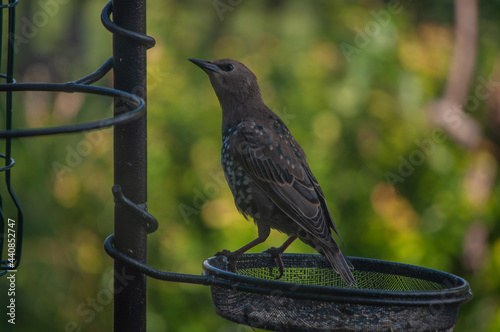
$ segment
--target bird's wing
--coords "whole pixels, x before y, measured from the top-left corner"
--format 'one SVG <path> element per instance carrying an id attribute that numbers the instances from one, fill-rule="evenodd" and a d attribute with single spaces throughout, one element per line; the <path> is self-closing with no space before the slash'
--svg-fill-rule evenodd
<path id="1" fill-rule="evenodd" d="M 326 203 L 325 197 L 323 192 L 319 184 L 309 167 L 306 167 L 305 169 L 308 175 L 308 176 L 312 183 L 318 196 L 322 209 L 323 209 L 327 224 L 332 229 L 342 242 L 343 244 L 343 241 L 334 223 Z"/>
<path id="2" fill-rule="evenodd" d="M 240 123 L 237 130 L 230 138 L 230 152 L 245 172 L 269 197 L 277 206 L 302 228 L 329 247 L 336 247 L 330 232 L 330 227 L 338 234 L 327 208 L 323 193 L 307 164 L 305 155 L 302 149 L 292 136 L 288 129 L 280 119 L 274 118 L 270 127 L 265 128 L 249 120 Z"/>

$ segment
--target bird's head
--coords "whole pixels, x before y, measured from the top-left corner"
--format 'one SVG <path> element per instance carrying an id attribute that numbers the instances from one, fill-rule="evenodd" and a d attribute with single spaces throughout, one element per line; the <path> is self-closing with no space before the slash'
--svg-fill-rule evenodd
<path id="1" fill-rule="evenodd" d="M 227 105 L 243 103 L 253 99 L 261 100 L 261 95 L 256 76 L 243 64 L 235 60 L 229 59 L 223 59 L 211 61 L 194 59 L 188 59 L 205 71 L 208 75 L 214 90 L 223 108 Z"/>

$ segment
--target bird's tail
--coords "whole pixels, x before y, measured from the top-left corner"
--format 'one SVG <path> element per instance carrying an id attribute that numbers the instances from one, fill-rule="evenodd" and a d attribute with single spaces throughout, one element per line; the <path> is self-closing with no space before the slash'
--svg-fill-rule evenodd
<path id="1" fill-rule="evenodd" d="M 345 283 L 350 286 L 357 286 L 356 281 L 351 271 L 351 270 L 355 269 L 350 261 L 349 261 L 338 247 L 334 248 L 324 246 L 322 249 L 323 254 L 328 260 L 336 272 L 340 274 Z"/>

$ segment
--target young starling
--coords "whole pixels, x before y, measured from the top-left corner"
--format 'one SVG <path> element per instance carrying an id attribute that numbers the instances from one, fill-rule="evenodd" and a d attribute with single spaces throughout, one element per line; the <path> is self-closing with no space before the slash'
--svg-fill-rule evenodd
<path id="1" fill-rule="evenodd" d="M 275 258 L 280 268 L 280 278 L 284 269 L 281 254 L 297 237 L 326 257 L 336 271 L 348 285 L 357 285 L 351 271 L 353 266 L 340 250 L 332 235 L 331 229 L 340 237 L 328 209 L 323 192 L 306 161 L 306 155 L 282 120 L 264 104 L 256 76 L 243 64 L 230 58 L 211 61 L 188 59 L 207 73 L 222 108 L 222 150 L 221 161 L 225 176 L 234 198 L 236 207 L 246 217 L 252 217 L 258 228 L 258 238 L 234 252 L 224 251 L 220 253 L 227 256 L 234 271 L 237 258 L 251 248 L 265 241 L 269 235 L 271 227 L 287 234 L 289 238 L 281 247 L 268 250 Z"/>

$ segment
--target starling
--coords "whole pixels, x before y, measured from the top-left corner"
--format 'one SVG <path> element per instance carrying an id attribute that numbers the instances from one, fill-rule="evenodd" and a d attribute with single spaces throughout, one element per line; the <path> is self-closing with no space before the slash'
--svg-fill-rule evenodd
<path id="1" fill-rule="evenodd" d="M 340 237 L 328 209 L 323 192 L 307 164 L 305 152 L 296 141 L 283 121 L 264 104 L 256 76 L 243 64 L 230 58 L 211 61 L 188 59 L 207 73 L 222 108 L 222 148 L 221 161 L 226 180 L 234 197 L 236 207 L 246 218 L 252 217 L 258 228 L 258 238 L 239 249 L 232 252 L 225 250 L 221 253 L 228 257 L 232 270 L 236 269 L 236 259 L 249 249 L 265 241 L 269 235 L 271 228 L 281 231 L 290 237 L 280 248 L 271 248 L 267 251 L 273 255 L 280 267 L 280 278 L 284 269 L 281 254 L 297 237 L 326 257 L 334 269 L 348 285 L 357 285 L 351 271 L 353 265 L 344 255 L 332 236 L 331 229 Z"/>

